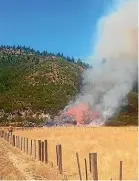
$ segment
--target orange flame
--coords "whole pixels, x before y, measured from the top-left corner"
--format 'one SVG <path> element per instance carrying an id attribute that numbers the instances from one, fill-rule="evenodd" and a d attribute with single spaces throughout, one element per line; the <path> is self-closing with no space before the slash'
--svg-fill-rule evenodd
<path id="1" fill-rule="evenodd" d="M 81 104 L 76 104 L 72 106 L 72 107 L 67 110 L 66 114 L 70 116 L 74 117 L 78 125 L 79 124 L 84 124 L 86 119 L 88 118 L 89 120 L 93 120 L 98 118 L 102 118 L 101 114 L 97 111 L 93 111 L 93 112 L 91 111 L 88 104 L 84 103 L 79 103 Z"/>

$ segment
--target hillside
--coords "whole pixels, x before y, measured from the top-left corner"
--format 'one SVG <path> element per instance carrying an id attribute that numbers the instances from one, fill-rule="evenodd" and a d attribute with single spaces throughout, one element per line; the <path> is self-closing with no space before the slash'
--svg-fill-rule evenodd
<path id="1" fill-rule="evenodd" d="M 38 112 L 49 113 L 53 115 L 57 114 L 59 110 L 64 108 L 68 102 L 73 97 L 78 93 L 80 84 L 80 73 L 85 69 L 77 63 L 69 61 L 61 57 L 56 56 L 52 55 L 43 56 L 36 53 L 37 54 L 24 53 L 18 50 L 14 50 L 14 54 L 12 49 L 1 49 L 0 54 L 0 109 L 7 113 L 11 113 L 16 111 L 17 115 L 19 111 L 31 110 L 27 112 Z"/>
<path id="2" fill-rule="evenodd" d="M 24 120 L 32 121 L 35 122 L 39 121 L 40 122 L 47 118 L 55 116 L 61 110 L 67 105 L 67 103 L 79 93 L 81 84 L 81 74 L 88 65 L 84 63 L 79 60 L 75 61 L 73 57 L 64 57 L 63 54 L 58 53 L 58 54 L 49 53 L 46 51 L 42 52 L 36 51 L 32 49 L 23 47 L 9 47 L 1 46 L 0 49 L 0 123 L 11 122 L 15 122 L 15 120 L 19 124 Z M 133 121 L 136 125 L 137 123 L 137 105 L 137 96 L 134 92 L 129 95 L 129 104 L 122 113 L 122 115 L 124 111 L 124 116 L 128 114 L 134 115 Z M 119 124 L 118 122 L 119 116 L 115 122 Z M 131 113 L 128 112 L 130 106 Z M 126 121 L 128 119 L 125 117 Z M 123 115 L 121 120 L 123 119 Z"/>

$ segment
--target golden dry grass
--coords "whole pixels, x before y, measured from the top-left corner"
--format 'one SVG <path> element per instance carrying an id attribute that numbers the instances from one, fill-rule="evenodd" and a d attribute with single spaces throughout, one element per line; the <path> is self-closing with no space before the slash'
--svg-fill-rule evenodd
<path id="1" fill-rule="evenodd" d="M 87 158 L 88 162 L 88 152 L 97 152 L 98 156 L 98 164 L 99 180 L 108 180 L 112 178 L 114 180 L 119 180 L 119 167 L 120 161 L 123 161 L 123 180 L 137 180 L 138 176 L 138 128 L 136 127 L 99 127 L 95 128 L 83 127 L 58 127 L 54 128 L 42 128 L 25 131 L 16 131 L 15 134 L 20 136 L 27 137 L 34 140 L 34 139 L 38 140 L 39 139 L 43 140 L 48 139 L 48 146 L 49 162 L 51 161 L 56 166 L 56 147 L 55 149 L 56 144 L 62 144 L 63 161 L 63 165 L 64 173 L 68 179 L 79 179 L 76 160 L 76 152 L 78 152 L 81 166 L 82 176 L 85 180 L 84 163 L 84 158 Z M 89 177 L 91 180 L 91 176 L 89 173 Z"/>

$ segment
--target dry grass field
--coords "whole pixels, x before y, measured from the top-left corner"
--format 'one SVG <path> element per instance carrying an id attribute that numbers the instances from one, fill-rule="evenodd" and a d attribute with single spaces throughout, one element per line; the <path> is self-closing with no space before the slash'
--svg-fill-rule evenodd
<path id="1" fill-rule="evenodd" d="M 52 162 L 55 168 L 56 164 L 56 145 L 61 143 L 62 147 L 63 163 L 64 175 L 66 175 L 68 179 L 79 179 L 76 158 L 76 152 L 78 152 L 81 166 L 82 178 L 85 179 L 84 162 L 84 158 L 87 158 L 88 163 L 88 152 L 97 152 L 98 156 L 98 168 L 99 180 L 111 180 L 109 179 L 118 180 L 119 178 L 119 169 L 120 161 L 123 161 L 123 180 L 138 180 L 138 127 L 98 127 L 94 128 L 88 127 L 56 127 L 54 128 L 41 128 L 29 130 L 25 130 L 23 131 L 19 130 L 15 131 L 15 135 L 26 137 L 33 140 L 35 139 L 38 140 L 38 139 L 43 140 L 48 139 L 48 155 L 49 163 Z M 46 167 L 42 167 L 41 172 L 45 172 Z M 90 180 L 92 175 L 89 175 Z"/>

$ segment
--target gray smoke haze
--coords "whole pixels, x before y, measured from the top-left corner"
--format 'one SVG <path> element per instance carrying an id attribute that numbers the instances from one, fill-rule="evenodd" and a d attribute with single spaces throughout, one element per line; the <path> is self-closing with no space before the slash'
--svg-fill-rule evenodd
<path id="1" fill-rule="evenodd" d="M 122 105 L 126 103 L 126 99 L 127 94 L 131 91 L 134 82 L 137 76 L 137 72 L 138 66 L 137 62 L 138 58 L 138 0 L 128 0 L 126 1 L 115 1 L 114 10 L 115 11 L 111 12 L 104 17 L 100 18 L 97 25 L 97 41 L 93 52 L 91 56 L 92 58 L 92 65 L 94 60 L 94 59 L 101 65 L 96 68 L 89 69 L 83 73 L 83 83 L 84 85 L 82 90 L 83 94 L 78 96 L 78 97 L 74 103 L 87 102 L 91 106 L 92 110 L 97 107 L 97 109 L 101 112 L 105 119 L 103 122 L 97 124 L 104 124 L 106 120 L 115 114 Z M 100 63 L 104 58 L 107 63 Z"/>

